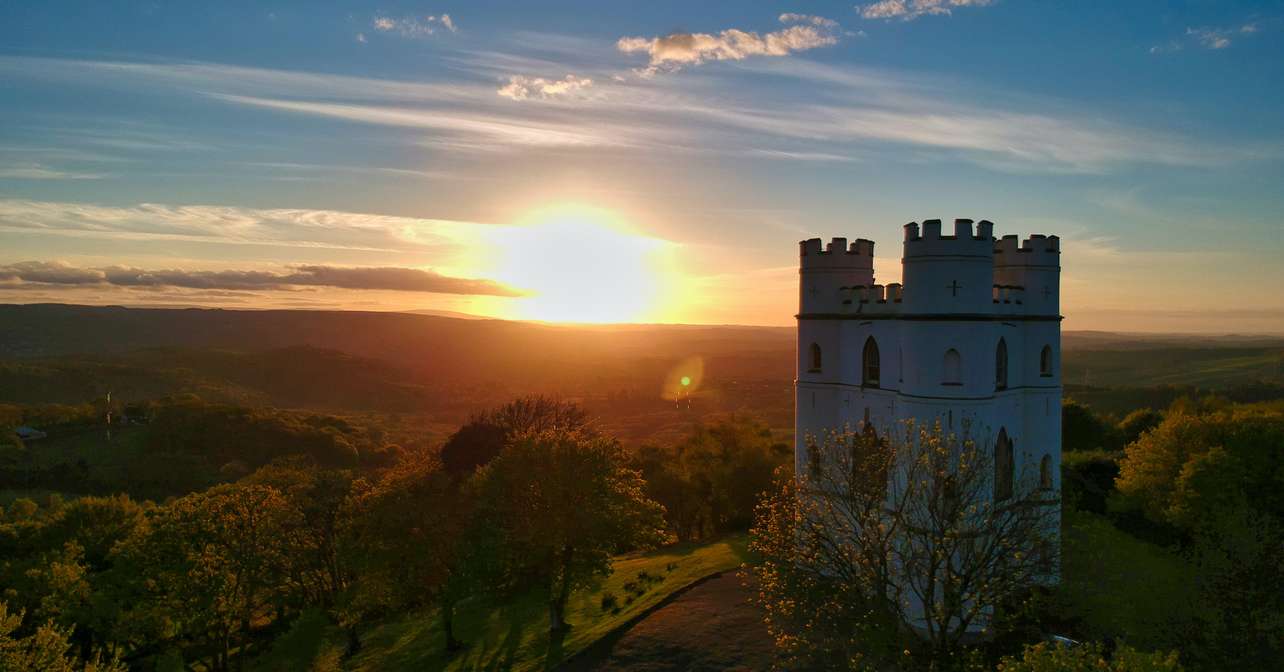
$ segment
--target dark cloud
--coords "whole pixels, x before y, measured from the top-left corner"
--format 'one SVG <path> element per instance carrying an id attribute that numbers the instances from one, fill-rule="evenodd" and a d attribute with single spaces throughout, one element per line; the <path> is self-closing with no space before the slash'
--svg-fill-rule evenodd
<path id="1" fill-rule="evenodd" d="M 297 266 L 284 273 L 264 271 L 188 271 L 176 269 L 149 270 L 119 266 L 89 269 L 78 268 L 63 263 L 30 261 L 0 266 L 0 282 L 71 286 L 104 285 L 135 288 L 173 287 L 206 290 L 258 290 L 289 289 L 299 287 L 329 287 L 359 290 L 383 290 L 470 295 L 521 296 L 521 292 L 492 280 L 450 277 L 428 270 L 393 267 L 341 267 L 318 265 Z"/>
<path id="2" fill-rule="evenodd" d="M 0 281 L 19 281 L 63 285 L 74 285 L 97 284 L 104 281 L 104 274 L 100 271 L 92 269 L 80 269 L 56 262 L 47 262 L 29 261 L 0 266 Z"/>

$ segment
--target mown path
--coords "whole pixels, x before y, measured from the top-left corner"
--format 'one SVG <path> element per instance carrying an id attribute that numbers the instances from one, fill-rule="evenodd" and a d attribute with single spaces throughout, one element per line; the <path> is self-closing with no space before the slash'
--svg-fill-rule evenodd
<path id="1" fill-rule="evenodd" d="M 579 669 L 597 672 L 757 671 L 770 669 L 772 645 L 757 609 L 747 602 L 749 593 L 735 572 L 727 572 L 696 586 L 660 608 L 615 639 L 603 653 L 593 656 L 594 662 Z"/>

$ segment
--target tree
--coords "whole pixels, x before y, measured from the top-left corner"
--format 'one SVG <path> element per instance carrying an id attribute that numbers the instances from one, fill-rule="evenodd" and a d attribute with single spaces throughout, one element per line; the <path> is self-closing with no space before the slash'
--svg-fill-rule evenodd
<path id="1" fill-rule="evenodd" d="M 1190 660 L 1242 669 L 1270 667 L 1284 652 L 1284 571 L 1284 453 L 1284 414 L 1269 410 L 1209 405 L 1202 409 L 1173 407 L 1162 423 L 1127 447 L 1117 482 L 1117 507 L 1140 510 L 1151 523 L 1180 532 L 1186 556 L 1196 567 L 1196 593 L 1204 611 L 1185 635 Z"/>
<path id="2" fill-rule="evenodd" d="M 127 668 L 112 658 L 105 660 L 96 654 L 86 661 L 68 655 L 72 647 L 69 641 L 70 629 L 61 629 L 50 622 L 37 626 L 32 634 L 23 637 L 14 635 L 22 625 L 23 613 L 9 613 L 7 604 L 0 600 L 0 671 L 61 672 L 126 672 Z"/>
<path id="3" fill-rule="evenodd" d="M 446 471 L 456 477 L 466 476 L 493 460 L 514 437 L 525 433 L 540 432 L 557 428 L 569 430 L 582 430 L 588 427 L 589 421 L 585 412 L 578 405 L 539 395 L 533 395 L 519 398 L 500 407 L 475 415 L 448 439 L 441 450 L 441 461 Z"/>
<path id="4" fill-rule="evenodd" d="M 470 499 L 434 461 L 412 456 L 397 464 L 376 483 L 363 485 L 353 501 L 353 509 L 343 535 L 344 555 L 353 566 L 356 574 L 356 592 L 347 608 L 354 611 L 384 608 L 398 609 L 433 604 L 441 608 L 447 650 L 457 650 L 462 644 L 455 638 L 453 626 L 454 605 L 459 597 L 465 570 L 463 536 L 470 521 Z M 348 618 L 351 634 L 355 641 L 354 619 Z"/>
<path id="5" fill-rule="evenodd" d="M 1278 447 L 1284 444 L 1284 414 L 1246 409 L 1203 413 L 1171 412 L 1162 423 L 1127 447 L 1116 484 L 1122 503 L 1138 508 L 1152 521 L 1172 525 L 1189 532 L 1222 513 L 1248 505 L 1284 523 L 1284 457 Z"/>
<path id="6" fill-rule="evenodd" d="M 1072 400 L 1066 399 L 1062 405 L 1062 437 L 1063 449 L 1067 451 L 1077 451 L 1110 448 L 1110 427 L 1089 408 Z"/>
<path id="7" fill-rule="evenodd" d="M 750 544 L 759 559 L 748 572 L 759 586 L 758 600 L 782 651 L 796 666 L 843 669 L 895 664 L 904 648 L 898 640 L 908 635 L 911 649 L 944 667 L 956 657 L 968 632 L 991 625 L 996 610 L 1019 599 L 1054 571 L 1055 556 L 1050 541 L 1057 528 L 1057 500 L 1038 488 L 1037 475 L 1026 470 L 1014 480 L 1012 497 L 996 502 L 993 451 L 984 441 L 909 424 L 884 439 L 869 428 L 829 432 L 810 444 L 807 470 L 796 479 L 780 478 L 778 488 L 761 503 Z"/>
<path id="8" fill-rule="evenodd" d="M 288 540 L 287 545 L 294 550 L 289 559 L 288 577 L 293 590 L 306 605 L 326 607 L 332 606 L 335 596 L 348 586 L 350 571 L 340 552 L 340 535 L 351 511 L 347 505 L 354 481 L 352 473 L 346 470 L 320 468 L 308 457 L 296 456 L 279 460 L 261 468 L 242 482 L 271 486 L 282 493 L 293 511 L 286 533 Z"/>
<path id="9" fill-rule="evenodd" d="M 36 621 L 49 621 L 68 632 L 71 643 L 78 647 L 81 657 L 89 657 L 93 651 L 114 652 L 116 643 L 111 635 L 121 607 L 107 594 L 105 576 L 112 567 L 111 550 L 116 543 L 130 535 L 143 519 L 143 508 L 124 495 L 109 497 L 81 497 L 57 506 L 49 506 L 39 518 L 0 527 L 6 532 L 0 535 L 0 555 L 6 559 L 0 565 L 0 584 L 11 592 L 9 607 L 24 610 Z"/>
<path id="10" fill-rule="evenodd" d="M 565 606 L 572 589 L 610 572 L 610 557 L 616 553 L 650 546 L 663 540 L 663 508 L 644 495 L 644 484 L 638 471 L 626 467 L 626 458 L 618 442 L 609 438 L 558 427 L 518 437 L 496 459 L 478 473 L 481 525 L 496 532 L 502 555 L 511 574 L 542 583 L 547 588 L 550 631 L 556 633 L 566 629 Z"/>
<path id="11" fill-rule="evenodd" d="M 1143 408 L 1131 412 L 1121 420 L 1117 426 L 1121 444 L 1125 446 L 1134 442 L 1144 434 L 1159 425 L 1163 420 L 1163 414 L 1150 408 Z"/>
<path id="12" fill-rule="evenodd" d="M 251 626 L 257 616 L 268 616 L 283 583 L 291 550 L 285 543 L 292 512 L 284 496 L 273 487 L 250 484 L 229 484 L 187 496 L 153 512 L 146 524 L 121 544 L 116 564 L 133 569 L 134 610 L 121 618 L 133 629 L 147 631 L 149 641 L 162 642 L 172 637 L 205 649 L 212 659 L 213 670 L 228 670 L 234 642 L 240 646 L 239 666 L 251 641 Z"/>
<path id="13" fill-rule="evenodd" d="M 761 493 L 770 488 L 775 468 L 787 462 L 789 451 L 784 445 L 773 440 L 769 428 L 761 422 L 741 417 L 695 426 L 687 437 L 671 449 L 644 447 L 633 456 L 632 463 L 642 471 L 647 484 L 647 495 L 664 505 L 670 529 L 683 541 L 698 539 L 707 535 L 746 530 L 752 522 L 753 509 Z"/>

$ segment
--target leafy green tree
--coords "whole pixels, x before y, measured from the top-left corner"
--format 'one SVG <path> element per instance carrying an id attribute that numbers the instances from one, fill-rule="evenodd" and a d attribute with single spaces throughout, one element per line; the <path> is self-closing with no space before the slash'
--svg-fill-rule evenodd
<path id="1" fill-rule="evenodd" d="M 1284 656 L 1284 572 L 1284 453 L 1284 413 L 1250 408 L 1222 408 L 1212 404 L 1211 410 L 1171 410 L 1162 423 L 1127 447 L 1117 484 L 1119 506 L 1139 510 L 1154 523 L 1178 529 L 1185 538 L 1184 552 L 1196 568 L 1195 592 L 1205 611 L 1185 633 L 1187 658 L 1211 669 L 1224 665 L 1244 670 L 1269 666 Z"/>
<path id="2" fill-rule="evenodd" d="M 1069 451 L 1091 450 L 1103 448 L 1109 449 L 1113 448 L 1111 433 L 1112 428 L 1089 408 L 1072 400 L 1068 399 L 1062 403 L 1062 445 L 1064 450 Z"/>
<path id="3" fill-rule="evenodd" d="M 719 422 L 697 425 L 686 438 L 671 449 L 644 447 L 633 456 L 633 464 L 641 470 L 647 483 L 647 495 L 664 505 L 670 529 L 682 540 L 695 540 L 707 535 L 746 530 L 752 522 L 754 507 L 761 493 L 771 488 L 774 469 L 789 462 L 791 450 L 773 439 L 769 428 L 761 422 L 741 417 L 735 417 Z"/>
<path id="4" fill-rule="evenodd" d="M 50 622 L 37 626 L 32 633 L 24 637 L 16 634 L 22 625 L 23 613 L 10 613 L 6 602 L 0 601 L 0 672 L 126 672 L 127 668 L 114 659 L 104 659 L 98 654 L 84 661 L 69 653 L 72 646 L 69 642 L 70 629 L 62 629 Z"/>
<path id="5" fill-rule="evenodd" d="M 1284 442 L 1284 414 L 1241 409 L 1200 414 L 1180 412 L 1170 413 L 1161 424 L 1127 447 L 1116 484 L 1123 503 L 1137 507 L 1154 521 L 1192 530 L 1224 511 L 1250 506 L 1278 520 L 1284 520 L 1284 458 L 1279 448 Z"/>
<path id="6" fill-rule="evenodd" d="M 508 442 L 518 435 L 555 429 L 580 430 L 588 428 L 589 420 L 582 408 L 575 404 L 540 395 L 533 395 L 519 398 L 494 409 L 475 415 L 449 438 L 442 448 L 440 456 L 445 471 L 457 477 L 469 475 L 498 456 Z"/>
<path id="7" fill-rule="evenodd" d="M 482 525 L 497 532 L 504 560 L 512 573 L 544 585 L 548 593 L 550 632 L 562 632 L 566 627 L 565 606 L 572 589 L 610 572 L 610 558 L 615 553 L 654 545 L 664 539 L 663 507 L 645 496 L 645 487 L 639 472 L 629 468 L 620 444 L 612 439 L 559 428 L 519 436 L 495 460 L 478 472 Z"/>
<path id="8" fill-rule="evenodd" d="M 1150 408 L 1143 408 L 1131 412 L 1118 423 L 1117 427 L 1121 444 L 1125 446 L 1137 440 L 1143 434 L 1159 425 L 1163 420 L 1163 414 Z"/>
<path id="9" fill-rule="evenodd" d="M 347 504 L 353 488 L 354 477 L 351 471 L 319 468 L 310 458 L 297 456 L 280 460 L 261 468 L 242 482 L 272 486 L 284 495 L 293 512 L 285 532 L 288 547 L 292 549 L 287 575 L 292 594 L 300 598 L 305 605 L 331 607 L 336 595 L 347 587 L 351 573 L 340 550 L 340 537 L 351 511 Z"/>
<path id="10" fill-rule="evenodd" d="M 118 564 L 134 568 L 135 607 L 122 618 L 150 629 L 150 641 L 163 642 L 172 637 L 208 653 L 215 671 L 229 670 L 233 649 L 238 646 L 243 655 L 251 643 L 251 626 L 257 617 L 269 615 L 284 581 L 290 550 L 284 543 L 293 512 L 284 496 L 272 486 L 232 484 L 187 496 L 154 511 L 143 528 L 122 543 Z M 238 666 L 244 659 L 244 655 L 237 657 Z"/>
<path id="11" fill-rule="evenodd" d="M 459 599 L 466 566 L 463 562 L 463 535 L 470 521 L 469 499 L 435 461 L 413 456 L 400 462 L 374 484 L 363 485 L 352 503 L 353 508 L 343 538 L 345 554 L 356 573 L 355 593 L 346 608 L 359 612 L 380 609 L 401 609 L 432 604 L 440 606 L 445 630 L 447 650 L 454 650 L 462 646 L 454 634 L 454 603 Z M 354 627 L 354 618 L 348 617 L 347 624 Z"/>

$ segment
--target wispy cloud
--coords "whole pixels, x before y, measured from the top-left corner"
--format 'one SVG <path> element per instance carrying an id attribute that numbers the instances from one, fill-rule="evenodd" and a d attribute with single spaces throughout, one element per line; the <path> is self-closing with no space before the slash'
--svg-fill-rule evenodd
<path id="1" fill-rule="evenodd" d="M 45 180 L 84 180 L 101 179 L 104 175 L 97 173 L 87 173 L 55 169 L 39 164 L 30 164 L 17 166 L 0 167 L 0 179 Z"/>
<path id="2" fill-rule="evenodd" d="M 571 122 L 540 122 L 509 119 L 491 115 L 462 111 L 450 112 L 410 108 L 297 101 L 228 95 L 214 95 L 221 100 L 261 107 L 384 125 L 429 129 L 485 136 L 494 141 L 530 146 L 621 146 L 627 144 L 624 136 L 613 136 L 591 126 Z"/>
<path id="3" fill-rule="evenodd" d="M 887 19 L 912 20 L 925 15 L 950 15 L 955 8 L 968 7 L 982 7 L 992 5 L 995 0 L 881 0 L 877 2 L 856 6 L 862 17 L 866 19 Z"/>
<path id="4" fill-rule="evenodd" d="M 175 240 L 216 245 L 248 245 L 410 254 L 429 257 L 436 268 L 452 265 L 456 256 L 476 240 L 476 231 L 488 225 L 468 222 L 307 209 L 264 209 L 208 205 L 172 205 L 145 203 L 131 206 L 112 206 L 71 202 L 0 199 L 0 231 L 115 240 Z"/>
<path id="5" fill-rule="evenodd" d="M 740 60 L 753 56 L 786 56 L 794 53 L 832 45 L 838 43 L 837 22 L 821 17 L 786 12 L 778 17 L 781 23 L 790 24 L 783 28 L 762 34 L 738 29 L 725 29 L 716 34 L 680 32 L 658 37 L 622 37 L 617 42 L 617 48 L 624 53 L 646 53 L 649 57 L 649 72 L 653 73 L 660 69 L 675 69 L 685 65 L 696 65 L 707 61 Z"/>
<path id="6" fill-rule="evenodd" d="M 203 270 L 161 269 L 151 270 L 122 266 L 82 268 L 59 262 L 26 261 L 0 266 L 0 289 L 10 289 L 15 284 L 74 286 L 94 285 L 133 288 L 170 287 L 207 290 L 277 290 L 298 287 L 325 287 L 355 290 L 384 290 L 446 294 L 512 297 L 523 296 L 522 292 L 491 280 L 451 277 L 431 270 L 391 267 L 344 267 L 324 265 L 299 265 L 282 272 L 235 270 L 207 271 Z"/>
<path id="7" fill-rule="evenodd" d="M 837 28 L 839 25 L 837 21 L 821 16 L 793 13 L 782 13 L 777 19 L 782 23 L 806 23 L 827 28 Z"/>
<path id="8" fill-rule="evenodd" d="M 593 80 L 586 77 L 578 77 L 572 74 L 568 74 L 561 80 L 550 80 L 538 77 L 534 78 L 518 75 L 510 76 L 508 83 L 497 90 L 498 95 L 519 101 L 534 98 L 545 99 L 564 96 L 592 86 Z"/>
<path id="9" fill-rule="evenodd" d="M 438 26 L 452 33 L 458 32 L 458 28 L 448 13 L 440 15 L 427 15 L 422 18 L 411 16 L 396 18 L 385 15 L 376 15 L 372 21 L 371 27 L 378 32 L 394 34 L 407 38 L 415 39 L 428 37 L 436 33 Z"/>
<path id="10" fill-rule="evenodd" d="M 1148 51 L 1152 54 L 1166 54 L 1181 51 L 1186 44 L 1209 50 L 1221 50 L 1230 47 L 1238 37 L 1255 34 L 1260 30 L 1257 23 L 1247 23 L 1236 27 L 1188 27 L 1183 35 L 1184 39 L 1174 39 L 1159 45 L 1152 46 Z"/>
<path id="11" fill-rule="evenodd" d="M 742 61 L 733 72 L 706 71 L 692 77 L 612 80 L 610 65 L 590 66 L 562 79 L 510 78 L 499 96 L 493 78 L 505 69 L 558 67 L 540 60 L 487 52 L 477 66 L 461 57 L 459 69 L 477 68 L 474 79 L 435 83 L 376 79 L 198 63 L 110 63 L 0 56 L 0 74 L 130 90 L 159 86 L 176 95 L 365 124 L 405 128 L 418 134 L 406 142 L 457 152 L 536 151 L 560 149 L 703 153 L 739 156 L 754 149 L 769 150 L 758 156 L 788 160 L 819 154 L 851 158 L 867 156 L 881 144 L 902 148 L 888 155 L 905 157 L 905 148 L 921 150 L 915 160 L 965 161 L 1006 172 L 1061 172 L 1102 173 L 1126 163 L 1209 166 L 1279 155 L 1278 148 L 1207 141 L 1100 118 L 1066 101 L 1016 97 L 1000 91 L 977 92 L 966 83 L 867 68 L 830 66 L 798 58 L 765 58 Z M 765 76 L 796 84 L 789 94 L 727 85 L 726 77 Z M 682 51 L 682 58 L 717 58 L 723 52 Z M 512 105 L 506 98 L 541 98 L 542 105 Z M 814 21 L 790 26 L 815 28 Z M 799 86 L 810 95 L 798 97 Z M 658 52 L 659 63 L 670 57 Z"/>
<path id="12" fill-rule="evenodd" d="M 1186 35 L 1193 39 L 1201 46 L 1208 49 L 1223 49 L 1232 45 L 1232 37 L 1237 35 L 1252 34 L 1257 32 L 1257 25 L 1249 23 L 1237 28 L 1213 28 L 1207 27 L 1187 28 Z"/>

